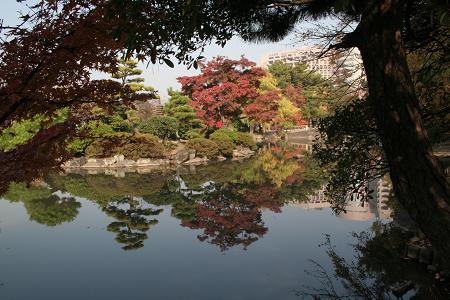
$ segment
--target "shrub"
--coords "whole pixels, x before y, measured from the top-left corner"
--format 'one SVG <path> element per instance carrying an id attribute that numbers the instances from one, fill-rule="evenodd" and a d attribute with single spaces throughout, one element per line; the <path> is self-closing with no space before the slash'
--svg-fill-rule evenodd
<path id="1" fill-rule="evenodd" d="M 184 133 L 182 137 L 186 139 L 203 138 L 204 136 L 197 130 L 191 129 L 193 130 L 189 130 L 185 133 Z"/>
<path id="2" fill-rule="evenodd" d="M 151 118 L 147 121 L 141 124 L 140 124 L 138 128 L 140 132 L 145 133 L 152 134 L 164 140 L 169 139 L 176 139 L 179 125 L 176 119 L 172 117 L 162 116 L 157 116 Z"/>
<path id="3" fill-rule="evenodd" d="M 213 139 L 217 138 L 218 137 L 226 136 L 230 138 L 233 142 L 236 134 L 237 133 L 229 129 L 225 128 L 221 128 L 213 132 L 209 137 Z"/>
<path id="4" fill-rule="evenodd" d="M 220 154 L 219 149 L 217 145 L 214 141 L 208 139 L 202 138 L 195 138 L 190 140 L 189 140 L 186 145 L 187 149 L 192 149 L 196 151 L 196 155 L 200 157 L 207 157 L 211 158 L 216 157 Z"/>
<path id="5" fill-rule="evenodd" d="M 233 149 L 235 148 L 235 144 L 233 142 L 232 138 L 225 134 L 226 133 L 219 133 L 217 131 L 210 135 L 210 139 L 216 143 L 218 147 L 221 154 L 222 155 L 226 157 L 231 157 L 233 153 Z"/>
<path id="6" fill-rule="evenodd" d="M 242 132 L 236 132 L 235 135 L 234 143 L 237 145 L 239 145 L 250 148 L 250 149 L 255 150 L 256 148 L 256 144 L 251 134 Z"/>
<path id="7" fill-rule="evenodd" d="M 69 152 L 73 153 L 73 155 L 77 157 L 82 156 L 84 155 L 87 147 L 92 143 L 92 139 L 75 137 L 71 141 L 70 139 L 66 147 L 66 148 Z"/>
<path id="8" fill-rule="evenodd" d="M 88 146 L 85 152 L 88 157 L 109 157 L 121 154 L 125 156 L 126 158 L 135 160 L 141 158 L 164 158 L 165 156 L 166 150 L 163 144 L 159 142 L 159 139 L 155 136 L 148 134 L 138 134 L 120 133 L 109 136 L 109 137 L 94 141 L 90 146 Z"/>

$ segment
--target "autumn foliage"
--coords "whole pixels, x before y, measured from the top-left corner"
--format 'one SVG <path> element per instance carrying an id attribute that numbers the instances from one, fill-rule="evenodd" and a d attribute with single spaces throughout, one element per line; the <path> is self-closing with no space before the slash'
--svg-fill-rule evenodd
<path id="1" fill-rule="evenodd" d="M 266 74 L 264 70 L 256 66 L 256 64 L 243 57 L 239 60 L 233 60 L 222 57 L 218 57 L 205 64 L 200 62 L 201 75 L 179 77 L 178 79 L 182 86 L 182 91 L 186 94 L 190 96 L 192 100 L 191 104 L 197 112 L 198 117 L 209 127 L 220 128 L 229 125 L 231 121 L 239 117 L 248 105 L 254 103 L 259 96 L 257 89 L 259 85 L 259 79 Z"/>

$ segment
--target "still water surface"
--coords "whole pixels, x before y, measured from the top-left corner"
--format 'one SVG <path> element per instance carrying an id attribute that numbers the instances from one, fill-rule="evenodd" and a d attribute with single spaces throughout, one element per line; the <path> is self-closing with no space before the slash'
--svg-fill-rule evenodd
<path id="1" fill-rule="evenodd" d="M 0 300 L 57 299 L 300 299 L 295 293 L 307 286 L 317 285 L 317 281 L 304 270 L 314 270 L 313 260 L 333 274 L 333 266 L 322 244 L 328 234 L 340 255 L 350 260 L 355 256 L 353 232 L 370 231 L 374 222 L 387 216 L 378 202 L 362 205 L 357 200 L 350 204 L 347 215 L 343 214 L 336 216 L 323 200 L 323 174 L 311 162 L 295 158 L 296 154 L 275 148 L 263 151 L 254 158 L 243 162 L 226 162 L 174 170 L 154 170 L 143 173 L 77 174 L 52 174 L 45 182 L 28 188 L 16 183 L 0 202 Z"/>

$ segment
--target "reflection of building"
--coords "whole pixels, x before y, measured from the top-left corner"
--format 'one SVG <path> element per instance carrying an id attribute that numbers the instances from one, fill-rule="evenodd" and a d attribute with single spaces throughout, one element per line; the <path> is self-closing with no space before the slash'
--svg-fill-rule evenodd
<path id="1" fill-rule="evenodd" d="M 390 189 L 388 182 L 382 179 L 378 179 L 373 181 L 372 181 L 366 186 L 362 188 L 360 193 L 353 193 L 346 202 L 345 211 L 338 214 L 337 217 L 349 220 L 362 221 L 370 220 L 374 218 L 385 219 L 391 219 L 391 210 L 387 205 Z M 289 204 L 306 209 L 319 209 L 331 207 L 331 205 L 327 200 L 324 193 L 326 185 L 321 188 L 321 189 L 310 195 L 306 201 L 299 202 L 294 201 Z M 367 196 L 366 191 L 367 190 L 373 190 L 372 197 L 367 200 L 369 201 L 364 201 L 365 196 Z"/>
<path id="2" fill-rule="evenodd" d="M 261 63 L 262 67 L 266 68 L 270 65 L 277 61 L 281 61 L 288 64 L 294 65 L 297 63 L 303 63 L 308 66 L 308 70 L 313 70 L 319 73 L 322 77 L 327 78 L 331 77 L 335 71 L 335 65 L 331 61 L 330 57 L 325 57 L 318 59 L 316 58 L 323 52 L 323 48 L 315 46 L 307 46 L 301 48 L 270 53 L 266 54 L 262 56 Z"/>

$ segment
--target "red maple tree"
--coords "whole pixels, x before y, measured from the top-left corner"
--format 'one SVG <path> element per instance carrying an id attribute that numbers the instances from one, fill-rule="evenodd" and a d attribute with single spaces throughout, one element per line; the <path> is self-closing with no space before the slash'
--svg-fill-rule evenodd
<path id="1" fill-rule="evenodd" d="M 220 128 L 226 126 L 232 121 L 240 117 L 246 106 L 255 102 L 259 95 L 257 89 L 259 85 L 259 81 L 265 74 L 264 70 L 256 66 L 256 64 L 243 57 L 238 60 L 227 59 L 219 56 L 207 63 L 199 63 L 201 75 L 179 77 L 178 80 L 182 85 L 182 90 L 185 94 L 190 96 L 192 100 L 191 104 L 197 112 L 199 118 L 209 127 L 213 127 Z"/>

